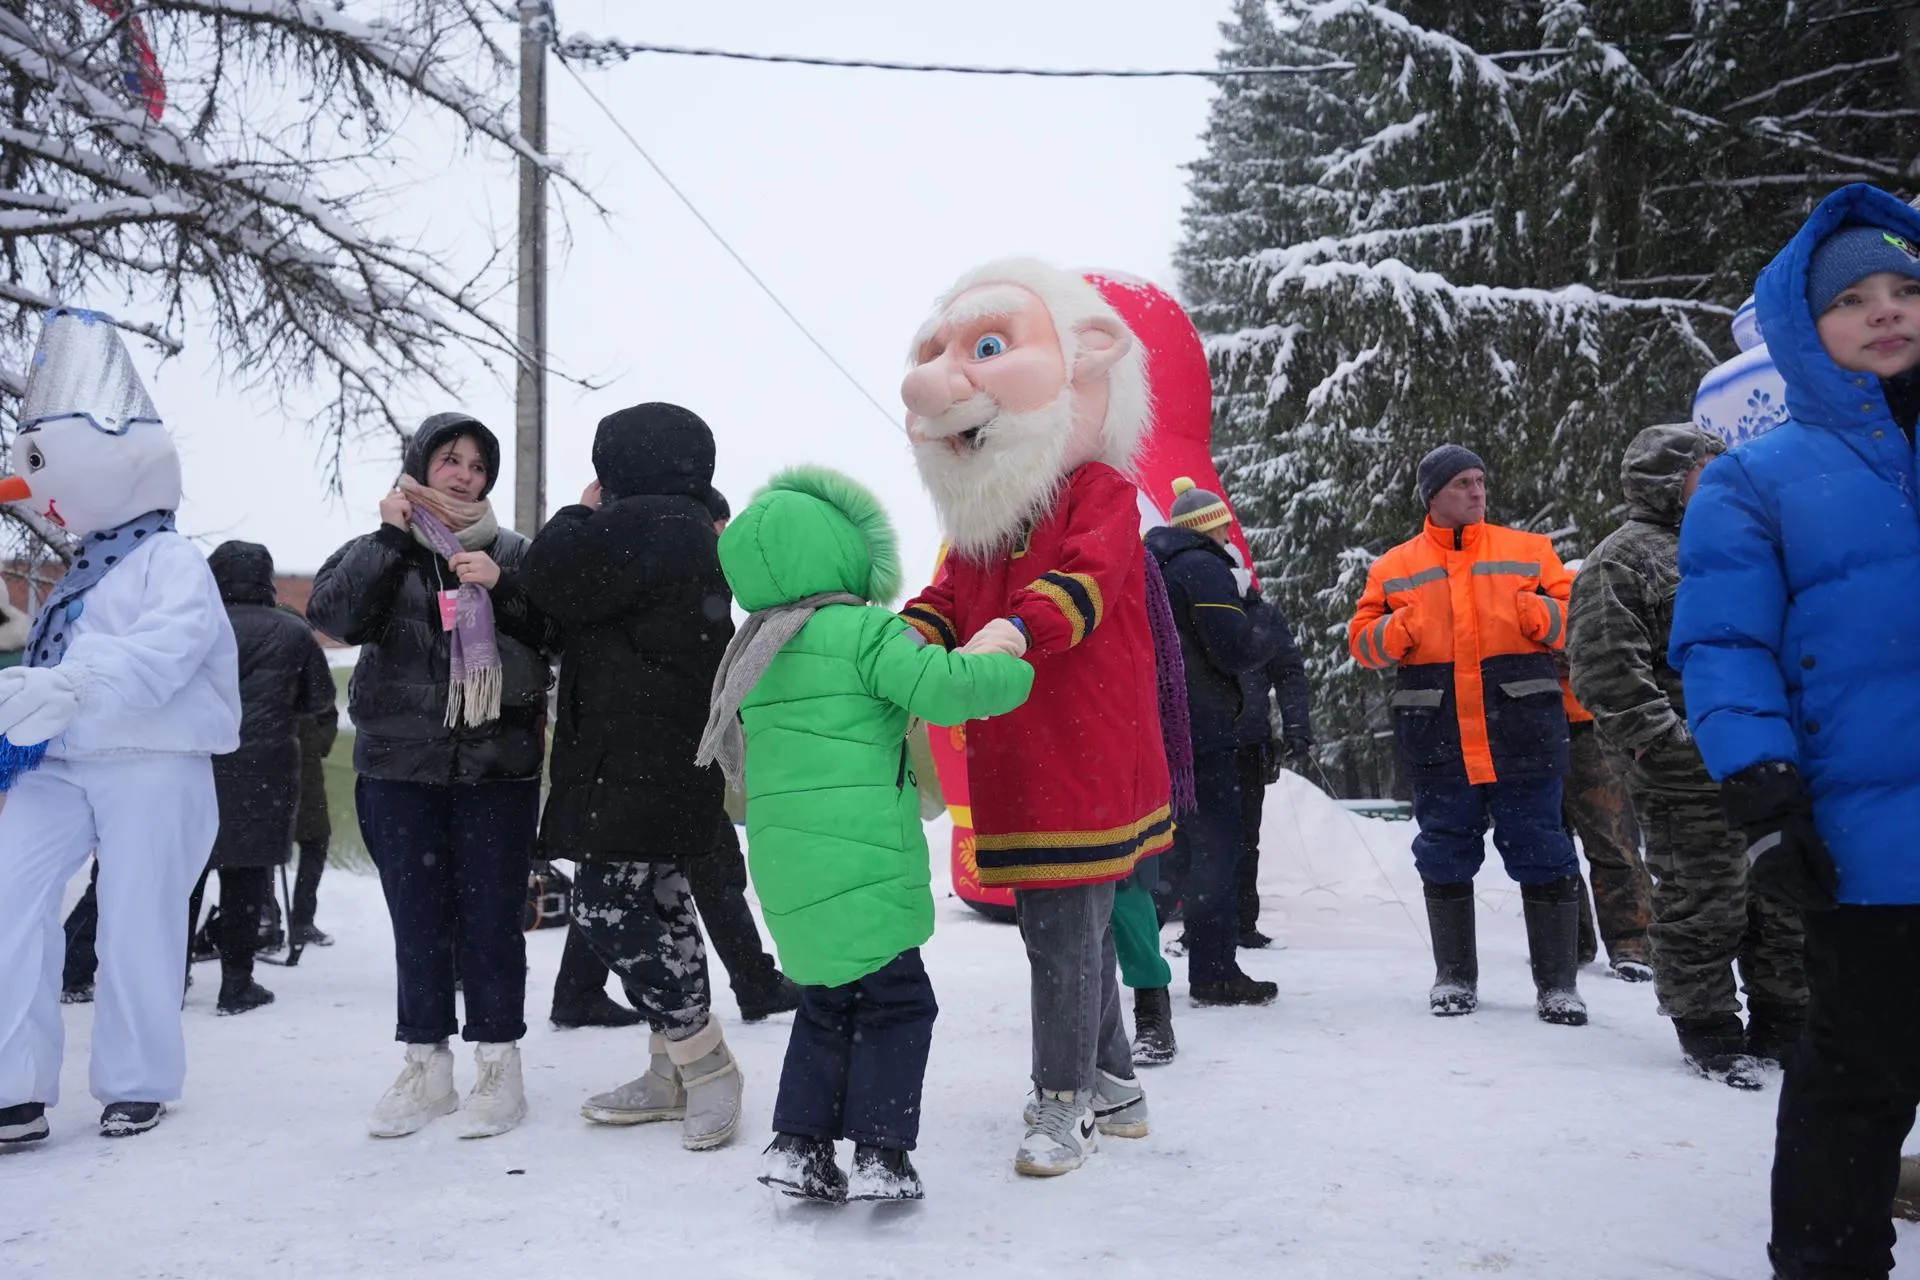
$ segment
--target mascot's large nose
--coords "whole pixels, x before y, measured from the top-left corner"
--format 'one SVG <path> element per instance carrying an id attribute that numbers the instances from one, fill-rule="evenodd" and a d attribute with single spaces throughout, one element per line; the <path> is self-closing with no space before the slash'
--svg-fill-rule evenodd
<path id="1" fill-rule="evenodd" d="M 938 417 L 971 394 L 971 387 L 949 360 L 937 358 L 911 369 L 903 381 L 901 392 L 903 401 L 911 412 L 921 417 Z"/>
<path id="2" fill-rule="evenodd" d="M 15 503 L 27 500 L 32 496 L 30 487 L 23 477 L 16 475 L 0 477 L 0 503 Z"/>

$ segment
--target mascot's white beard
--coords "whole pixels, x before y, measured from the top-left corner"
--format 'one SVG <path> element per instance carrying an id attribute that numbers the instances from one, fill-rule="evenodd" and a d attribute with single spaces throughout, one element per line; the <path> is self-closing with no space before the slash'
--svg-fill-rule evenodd
<path id="1" fill-rule="evenodd" d="M 1066 480 L 1066 459 L 1074 434 L 1074 406 L 1071 392 L 1064 391 L 1045 407 L 1024 413 L 1003 412 L 988 394 L 978 394 L 936 418 L 919 420 L 918 432 L 933 439 L 913 443 L 916 466 L 932 498 L 947 540 L 955 552 L 970 560 L 985 561 L 1006 550 L 1056 499 Z M 979 430 L 978 444 L 955 451 L 947 441 L 975 427 Z"/>

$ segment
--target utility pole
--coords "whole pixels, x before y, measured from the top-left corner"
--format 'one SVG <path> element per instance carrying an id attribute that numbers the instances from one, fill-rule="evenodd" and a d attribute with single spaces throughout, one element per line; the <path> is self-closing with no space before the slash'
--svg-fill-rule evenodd
<path id="1" fill-rule="evenodd" d="M 546 512 L 545 475 L 547 411 L 545 378 L 547 358 L 547 242 L 546 171 L 542 165 L 524 156 L 519 159 L 518 302 L 517 340 L 521 353 L 516 382 L 515 494 L 514 526 L 529 538 L 538 531 Z M 549 0 L 519 0 L 521 39 L 519 95 L 521 135 L 529 147 L 544 156 L 546 152 L 546 59 L 553 21 Z"/>

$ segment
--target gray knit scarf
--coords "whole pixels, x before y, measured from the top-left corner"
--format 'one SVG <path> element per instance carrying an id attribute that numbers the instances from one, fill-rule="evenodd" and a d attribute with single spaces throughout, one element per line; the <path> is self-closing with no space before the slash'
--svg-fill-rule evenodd
<path id="1" fill-rule="evenodd" d="M 745 741 L 739 718 L 739 708 L 775 657 L 820 608 L 833 605 L 867 606 L 869 601 L 847 592 L 823 593 L 751 614 L 734 636 L 722 658 L 713 684 L 709 716 L 694 762 L 701 767 L 718 761 L 731 787 L 743 786 Z"/>

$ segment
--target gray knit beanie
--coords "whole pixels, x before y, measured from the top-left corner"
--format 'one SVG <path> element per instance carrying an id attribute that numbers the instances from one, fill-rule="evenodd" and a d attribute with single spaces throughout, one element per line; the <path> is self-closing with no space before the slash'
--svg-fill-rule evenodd
<path id="1" fill-rule="evenodd" d="M 1484 461 L 1470 449 L 1454 444 L 1445 444 L 1429 452 L 1419 463 L 1417 475 L 1417 489 L 1423 508 L 1430 507 L 1434 495 L 1462 472 L 1472 469 L 1487 470 Z"/>

